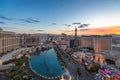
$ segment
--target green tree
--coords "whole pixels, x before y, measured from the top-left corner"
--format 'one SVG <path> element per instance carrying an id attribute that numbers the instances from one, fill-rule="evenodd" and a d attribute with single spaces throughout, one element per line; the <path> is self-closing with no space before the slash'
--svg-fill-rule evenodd
<path id="1" fill-rule="evenodd" d="M 78 67 L 76 71 L 79 76 L 79 78 L 82 74 L 80 68 L 79 69 Z"/>

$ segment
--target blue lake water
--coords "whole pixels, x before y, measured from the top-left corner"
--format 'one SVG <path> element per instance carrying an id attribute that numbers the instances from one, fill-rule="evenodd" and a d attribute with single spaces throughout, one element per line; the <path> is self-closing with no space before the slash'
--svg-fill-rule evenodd
<path id="1" fill-rule="evenodd" d="M 30 60 L 30 64 L 32 69 L 37 73 L 41 75 L 47 77 L 51 77 L 49 78 L 54 77 L 61 76 L 63 73 L 64 72 L 61 66 L 62 65 L 60 65 L 55 52 L 53 48 L 42 52 L 41 51 L 39 55 L 31 57 Z"/>

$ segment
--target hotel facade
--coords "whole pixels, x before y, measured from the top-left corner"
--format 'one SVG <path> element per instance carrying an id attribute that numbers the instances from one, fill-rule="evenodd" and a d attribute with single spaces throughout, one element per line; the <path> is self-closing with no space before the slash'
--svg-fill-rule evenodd
<path id="1" fill-rule="evenodd" d="M 8 53 L 6 52 L 11 51 L 15 49 L 20 47 L 19 37 L 13 32 L 3 31 L 1 27 L 0 29 L 0 54 L 4 53 Z"/>
<path id="2" fill-rule="evenodd" d="M 21 34 L 20 37 L 20 46 L 23 47 L 30 47 L 39 45 L 40 39 L 40 37 L 35 35 L 29 34 Z"/>
<path id="3" fill-rule="evenodd" d="M 81 39 L 81 45 L 79 46 L 84 47 L 88 47 L 94 49 L 95 52 L 99 52 L 107 50 L 111 50 L 112 48 L 112 36 L 107 36 L 109 35 L 105 36 L 102 36 L 95 35 L 91 36 L 82 36 Z"/>

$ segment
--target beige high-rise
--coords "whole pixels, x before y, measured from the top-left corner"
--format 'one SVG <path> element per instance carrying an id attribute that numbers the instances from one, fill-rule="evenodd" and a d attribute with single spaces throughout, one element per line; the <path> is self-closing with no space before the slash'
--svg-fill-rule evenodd
<path id="1" fill-rule="evenodd" d="M 30 47 L 39 45 L 40 39 L 40 38 L 41 37 L 30 34 L 21 34 L 20 37 L 20 43 L 22 47 Z"/>
<path id="2" fill-rule="evenodd" d="M 17 35 L 13 32 L 3 31 L 0 27 L 0 54 L 5 53 L 14 49 L 19 48 L 19 37 L 17 37 Z"/>
<path id="3" fill-rule="evenodd" d="M 100 52 L 106 50 L 111 50 L 112 48 L 112 37 L 107 35 L 108 36 L 102 36 L 94 35 L 92 36 L 82 36 L 81 39 L 81 47 L 86 47 L 93 48 L 95 52 Z"/>

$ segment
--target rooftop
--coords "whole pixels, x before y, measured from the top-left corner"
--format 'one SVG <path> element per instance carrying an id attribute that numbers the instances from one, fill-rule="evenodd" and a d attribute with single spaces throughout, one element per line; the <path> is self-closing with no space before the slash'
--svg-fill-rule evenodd
<path id="1" fill-rule="evenodd" d="M 0 31 L 2 31 L 3 30 L 0 26 Z"/>
<path id="2" fill-rule="evenodd" d="M 113 72 L 120 74 L 120 70 L 116 68 L 113 66 L 106 64 L 103 65 L 103 66 Z"/>
<path id="3" fill-rule="evenodd" d="M 11 66 L 14 66 L 14 64 L 6 64 L 8 65 L 4 65 L 0 66 L 0 71 L 3 70 L 9 69 Z"/>
<path id="4" fill-rule="evenodd" d="M 120 57 L 120 48 L 116 47 L 113 47 L 111 51 L 110 51 L 105 52 L 101 53 L 108 57 L 113 59 L 118 58 Z"/>

